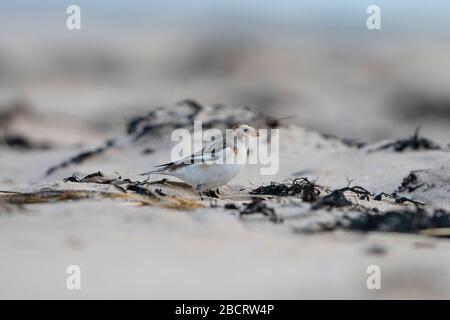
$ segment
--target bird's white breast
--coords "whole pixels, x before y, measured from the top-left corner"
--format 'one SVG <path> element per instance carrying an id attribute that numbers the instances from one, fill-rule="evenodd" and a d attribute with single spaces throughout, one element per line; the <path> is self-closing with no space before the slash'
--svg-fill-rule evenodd
<path id="1" fill-rule="evenodd" d="M 227 183 L 231 180 L 238 174 L 242 167 L 242 165 L 222 164 L 209 164 L 201 163 L 203 164 L 198 164 L 186 166 L 177 170 L 176 175 L 179 178 L 191 185 L 195 188 L 200 184 L 202 190 L 206 189 L 206 190 L 210 189 L 217 188 Z"/>

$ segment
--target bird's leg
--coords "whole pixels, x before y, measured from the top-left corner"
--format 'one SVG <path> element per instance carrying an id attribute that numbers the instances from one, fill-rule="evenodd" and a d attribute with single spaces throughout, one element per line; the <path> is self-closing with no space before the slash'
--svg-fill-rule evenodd
<path id="1" fill-rule="evenodd" d="M 204 200 L 202 193 L 202 185 L 197 185 L 195 188 L 195 189 L 198 193 L 202 201 Z"/>

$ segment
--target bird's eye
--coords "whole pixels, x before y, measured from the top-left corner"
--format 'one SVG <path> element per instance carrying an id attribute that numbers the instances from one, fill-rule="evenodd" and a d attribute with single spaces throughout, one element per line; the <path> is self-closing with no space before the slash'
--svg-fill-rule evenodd
<path id="1" fill-rule="evenodd" d="M 248 132 L 248 131 L 247 127 L 245 130 L 244 128 L 244 132 Z"/>

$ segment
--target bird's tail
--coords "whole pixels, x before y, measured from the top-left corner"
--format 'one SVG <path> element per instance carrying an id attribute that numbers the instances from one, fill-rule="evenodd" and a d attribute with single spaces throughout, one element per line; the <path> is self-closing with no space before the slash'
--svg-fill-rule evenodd
<path id="1" fill-rule="evenodd" d="M 166 169 L 170 166 L 174 164 L 173 162 L 169 162 L 171 163 L 167 163 L 159 165 L 156 166 L 156 169 L 146 172 L 139 174 L 143 176 L 145 175 L 156 174 L 158 174 L 162 173 L 166 174 Z"/>
<path id="2" fill-rule="evenodd" d="M 159 169 L 155 169 L 157 170 L 146 171 L 148 172 L 141 173 L 138 175 L 145 176 L 153 174 L 158 174 L 163 172 L 163 170 Z"/>

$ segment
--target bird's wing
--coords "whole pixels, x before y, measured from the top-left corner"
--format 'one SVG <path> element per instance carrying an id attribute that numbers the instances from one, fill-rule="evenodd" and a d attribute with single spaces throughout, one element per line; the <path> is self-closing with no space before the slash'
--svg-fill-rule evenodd
<path id="1" fill-rule="evenodd" d="M 185 166 L 202 163 L 213 162 L 221 158 L 225 157 L 226 153 L 232 148 L 228 142 L 224 141 L 217 141 L 207 145 L 201 150 L 189 156 L 174 162 L 163 164 L 156 167 L 162 168 L 159 170 L 173 170 Z"/>

